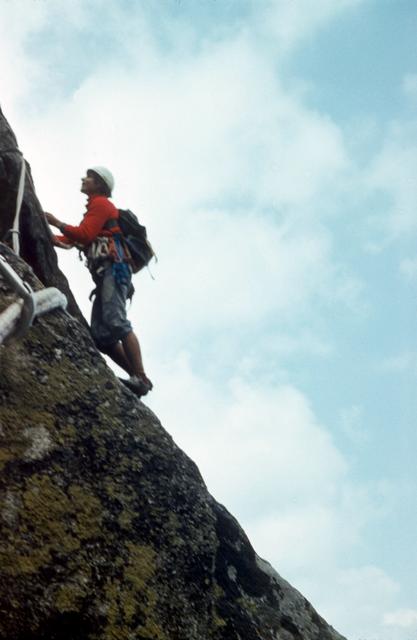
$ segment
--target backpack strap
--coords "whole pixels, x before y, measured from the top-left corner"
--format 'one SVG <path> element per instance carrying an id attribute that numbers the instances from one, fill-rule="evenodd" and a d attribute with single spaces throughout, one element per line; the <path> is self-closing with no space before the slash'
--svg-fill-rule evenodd
<path id="1" fill-rule="evenodd" d="M 111 219 L 108 219 L 103 227 L 104 229 L 112 231 L 110 230 L 114 229 L 112 228 L 119 227 L 120 230 L 118 219 L 113 218 L 109 218 Z M 121 229 L 120 232 L 121 233 L 122 233 Z"/>

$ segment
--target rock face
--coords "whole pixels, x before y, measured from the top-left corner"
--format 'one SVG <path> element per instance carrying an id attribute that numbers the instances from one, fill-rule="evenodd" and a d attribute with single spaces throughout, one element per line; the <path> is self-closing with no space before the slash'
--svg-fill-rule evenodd
<path id="1" fill-rule="evenodd" d="M 0 640 L 344 640 L 315 611 L 305 599 L 257 556 L 236 520 L 210 496 L 195 464 L 177 447 L 151 411 L 119 383 L 94 346 L 85 323 L 79 321 L 74 302 L 71 315 L 59 310 L 38 318 L 25 336 L 0 347 Z M 69 290 L 56 266 L 56 259 L 34 193 L 26 189 L 22 223 L 26 243 L 35 241 L 35 249 L 20 259 L 2 242 L 0 251 L 17 271 L 35 290 L 50 284 Z M 0 229 L 10 228 L 14 209 L 13 192 L 4 186 L 16 183 L 18 164 L 8 156 L 0 161 L 6 172 L 0 197 Z M 0 313 L 17 297 L 0 277 Z"/>

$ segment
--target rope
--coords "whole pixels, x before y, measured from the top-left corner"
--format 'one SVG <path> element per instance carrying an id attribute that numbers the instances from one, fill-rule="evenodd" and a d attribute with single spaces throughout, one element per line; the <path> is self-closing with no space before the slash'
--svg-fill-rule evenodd
<path id="1" fill-rule="evenodd" d="M 21 159 L 22 159 L 16 204 L 16 208 L 13 226 L 10 232 L 12 235 L 12 244 L 14 252 L 18 255 L 20 255 L 20 213 L 23 199 L 25 182 L 26 172 L 26 163 L 24 158 L 22 154 Z"/>
<path id="2" fill-rule="evenodd" d="M 34 310 L 33 315 L 30 308 L 25 311 L 27 304 L 26 300 L 19 299 L 13 303 L 0 314 L 0 345 L 6 343 L 11 337 L 15 338 L 23 336 L 30 326 L 35 316 L 41 315 L 58 308 L 65 310 L 67 302 L 65 295 L 53 286 L 33 293 L 31 297 Z"/>
<path id="3" fill-rule="evenodd" d="M 9 285 L 22 297 L 10 305 L 4 312 L 0 314 L 0 345 L 11 336 L 18 337 L 23 336 L 32 324 L 35 317 L 56 308 L 66 309 L 67 304 L 67 300 L 65 295 L 57 289 L 52 287 L 35 292 L 34 293 L 29 284 L 22 281 L 18 274 L 12 268 L 7 262 L 5 258 L 0 253 L 0 271 Z"/>
<path id="4" fill-rule="evenodd" d="M 14 219 L 12 228 L 8 230 L 7 235 L 12 235 L 12 248 L 17 255 L 20 255 L 20 213 L 23 200 L 24 191 L 26 174 L 26 164 L 22 152 L 17 148 L 9 148 L 2 150 L 0 155 L 12 154 L 13 153 L 21 156 L 21 167 L 16 202 L 16 206 Z M 28 174 L 29 178 L 30 174 Z"/>

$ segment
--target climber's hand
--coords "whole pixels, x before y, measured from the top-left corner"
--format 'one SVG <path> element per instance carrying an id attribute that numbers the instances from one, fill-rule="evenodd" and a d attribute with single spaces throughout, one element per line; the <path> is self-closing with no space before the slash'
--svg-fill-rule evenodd
<path id="1" fill-rule="evenodd" d="M 44 212 L 45 217 L 48 223 L 53 226 L 57 227 L 61 226 L 61 222 L 51 213 L 47 212 Z"/>
<path id="2" fill-rule="evenodd" d="M 65 243 L 59 240 L 58 239 L 56 236 L 52 236 L 52 241 L 54 246 L 67 250 L 73 248 L 74 245 L 66 243 Z"/>

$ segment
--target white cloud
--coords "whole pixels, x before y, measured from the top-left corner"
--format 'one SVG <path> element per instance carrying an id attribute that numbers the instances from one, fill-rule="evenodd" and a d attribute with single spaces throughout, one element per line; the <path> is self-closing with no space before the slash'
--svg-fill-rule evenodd
<path id="1" fill-rule="evenodd" d="M 275 0 L 267 3 L 268 9 L 262 12 L 261 21 L 264 31 L 269 32 L 277 41 L 276 45 L 283 54 L 292 50 L 304 40 L 311 37 L 322 27 L 342 13 L 361 4 L 364 0 L 341 0 L 337 2 L 330 0 L 319 0 L 315 2 L 308 0 L 300 0 L 296 2 L 289 0 Z"/>
<path id="2" fill-rule="evenodd" d="M 273 335 L 266 334 L 264 340 L 260 342 L 265 351 L 275 355 L 280 359 L 302 355 L 311 355 L 320 358 L 330 358 L 334 353 L 334 345 L 327 336 L 323 338 L 313 332 L 311 328 L 301 329 L 297 327 L 293 333 L 286 333 L 284 328 L 278 335 L 275 331 Z"/>
<path id="3" fill-rule="evenodd" d="M 340 413 L 341 430 L 355 445 L 362 444 L 367 441 L 369 434 L 365 431 L 363 421 L 363 407 L 356 404 L 349 407 L 343 408 Z"/>
<path id="4" fill-rule="evenodd" d="M 203 330 L 229 328 L 239 332 L 270 317 L 281 323 L 291 311 L 294 318 L 303 311 L 307 302 L 313 295 L 324 296 L 324 285 L 331 280 L 328 245 L 325 238 L 318 233 L 304 234 L 301 230 L 297 233 L 288 232 L 269 221 L 252 215 L 228 216 L 225 211 L 206 214 L 195 214 L 194 220 L 184 221 L 180 237 L 166 238 L 175 245 L 165 253 L 175 268 L 175 286 L 171 271 L 164 270 L 158 281 L 160 300 L 151 301 L 154 307 L 159 307 L 164 302 L 170 309 L 170 315 L 153 318 L 153 326 L 161 336 L 172 326 L 189 334 Z"/>
<path id="5" fill-rule="evenodd" d="M 400 273 L 410 280 L 414 280 L 417 276 L 417 258 L 404 258 L 400 263 Z"/>
<path id="6" fill-rule="evenodd" d="M 335 596 L 323 613 L 332 619 L 339 619 L 339 630 L 353 640 L 360 638 L 369 639 L 388 640 L 392 639 L 382 622 L 383 613 L 396 601 L 400 594 L 400 586 L 378 567 L 372 566 L 364 566 L 362 567 L 342 570 L 338 573 L 334 588 Z M 343 593 L 343 599 L 338 598 L 339 593 Z"/>
<path id="7" fill-rule="evenodd" d="M 415 207 L 417 200 L 417 184 L 414 167 L 417 166 L 417 145 L 414 133 L 414 123 L 394 123 L 389 131 L 380 153 L 375 157 L 366 179 L 368 188 L 375 193 L 384 195 L 386 202 L 375 223 L 391 238 L 397 238 L 414 231 L 416 227 Z"/>
<path id="8" fill-rule="evenodd" d="M 0 24 L 0 39 L 1 45 L 0 68 L 0 84 L 2 92 L 2 105 L 8 112 L 10 118 L 10 112 L 22 97 L 34 87 L 39 77 L 39 66 L 25 54 L 25 42 L 28 35 L 38 29 L 44 24 L 46 17 L 45 3 L 29 1 L 23 5 L 19 2 L 1 2 L 2 20 Z"/>
<path id="9" fill-rule="evenodd" d="M 403 89 L 405 94 L 409 97 L 415 99 L 417 96 L 417 74 L 410 73 L 405 76 L 403 80 Z"/>
<path id="10" fill-rule="evenodd" d="M 305 397 L 291 386 L 271 386 L 259 384 L 255 380 L 231 379 L 222 392 L 194 374 L 186 357 L 182 356 L 175 366 L 171 364 L 158 373 L 163 388 L 168 391 L 168 397 L 164 394 L 163 402 L 155 396 L 150 401 L 180 443 L 199 465 L 210 488 L 216 497 L 239 512 L 262 513 L 267 503 L 273 511 L 299 500 L 306 503 L 319 495 L 321 500 L 332 499 L 337 483 L 346 474 L 346 463 L 334 444 L 328 431 L 318 423 Z"/>
<path id="11" fill-rule="evenodd" d="M 339 561 L 340 550 L 343 546 L 350 545 L 354 527 L 345 524 L 342 514 L 334 504 L 328 503 L 318 494 L 315 501 L 310 499 L 305 501 L 301 506 L 293 505 L 252 522 L 248 521 L 247 530 L 258 553 L 267 555 L 268 559 L 299 588 L 307 576 L 313 571 L 318 579 L 317 571 L 321 564 L 327 571 Z M 309 584 L 307 597 L 315 597 Z M 316 587 L 316 593 L 322 589 Z"/>
<path id="12" fill-rule="evenodd" d="M 384 624 L 390 626 L 396 626 L 409 629 L 410 628 L 417 628 L 417 609 L 398 609 L 398 610 L 391 612 L 385 614 L 383 618 Z"/>
<path id="13" fill-rule="evenodd" d="M 380 134 L 381 142 L 379 150 L 373 153 L 367 167 L 357 177 L 357 189 L 365 195 L 365 206 L 370 209 L 365 218 L 367 225 L 367 238 L 364 243 L 365 250 L 376 255 L 391 248 L 393 244 L 408 238 L 417 229 L 415 212 L 417 197 L 417 182 L 415 174 L 415 166 L 417 166 L 417 157 L 416 118 L 408 113 L 402 113 L 401 117 L 393 118 L 385 125 Z M 405 95 L 409 98 L 415 97 L 416 74 L 407 74 L 402 81 Z M 403 258 L 400 263 L 400 272 L 409 279 L 414 278 L 415 272 L 414 260 L 410 258 Z"/>
<path id="14" fill-rule="evenodd" d="M 0 41 L 1 45 L 0 68 L 0 82 L 2 105 L 11 121 L 17 125 L 17 134 L 25 125 L 29 114 L 34 111 L 39 95 L 43 95 L 42 109 L 51 107 L 49 91 L 62 78 L 56 64 L 57 51 L 49 49 L 49 57 L 44 55 L 48 50 L 47 38 L 54 34 L 65 34 L 70 30 L 77 31 L 87 19 L 86 3 L 81 0 L 72 0 L 71 3 L 59 2 L 52 0 L 6 0 L 1 3 Z M 66 51 L 62 41 L 58 46 L 59 52 Z"/>
<path id="15" fill-rule="evenodd" d="M 384 359 L 378 368 L 379 371 L 385 373 L 397 374 L 412 371 L 417 369 L 417 353 L 410 351 L 408 352 L 404 352 Z"/>

